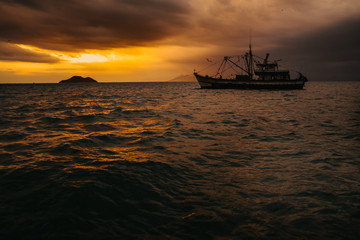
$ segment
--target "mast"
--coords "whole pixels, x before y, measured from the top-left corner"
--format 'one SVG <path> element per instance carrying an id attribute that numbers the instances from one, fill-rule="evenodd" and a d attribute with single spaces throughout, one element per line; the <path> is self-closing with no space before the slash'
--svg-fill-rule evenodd
<path id="1" fill-rule="evenodd" d="M 252 66 L 254 65 L 253 62 L 253 56 L 251 46 L 252 34 L 252 30 L 250 26 L 249 33 L 249 59 L 248 57 L 247 62 L 249 73 L 249 79 L 252 80 L 253 80 L 254 67 Z"/>
<path id="2" fill-rule="evenodd" d="M 249 74 L 250 80 L 253 80 L 253 57 L 251 47 L 251 41 L 249 44 L 249 65 L 248 63 L 249 69 Z"/>

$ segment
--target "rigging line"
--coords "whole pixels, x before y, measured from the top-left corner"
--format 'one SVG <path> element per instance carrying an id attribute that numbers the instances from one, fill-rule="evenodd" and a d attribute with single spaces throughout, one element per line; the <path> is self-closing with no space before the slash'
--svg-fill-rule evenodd
<path id="1" fill-rule="evenodd" d="M 225 70 L 224 68 L 222 74 L 227 72 L 230 68 L 231 69 L 235 72 L 236 75 L 239 71 L 239 70 L 234 68 L 234 66 L 233 65 L 229 65 Z"/>
<path id="2" fill-rule="evenodd" d="M 246 72 L 247 73 L 248 73 L 250 72 L 246 70 L 240 66 L 236 63 L 234 62 L 230 59 L 228 60 L 237 67 Z"/>
<path id="3" fill-rule="evenodd" d="M 231 65 L 230 65 L 225 69 L 223 69 L 222 74 L 227 72 L 231 67 Z"/>
<path id="4" fill-rule="evenodd" d="M 223 61 L 222 61 L 220 66 L 219 67 L 217 72 L 215 76 L 217 76 L 218 75 L 221 68 L 226 60 L 225 61 L 225 57 Z"/>
<path id="5" fill-rule="evenodd" d="M 208 65 L 197 72 L 201 72 L 211 67 L 213 67 L 213 66 L 218 64 L 219 62 L 218 60 L 217 62 L 213 62 L 209 65 Z"/>
<path id="6" fill-rule="evenodd" d="M 238 65 L 241 65 L 242 62 L 240 57 L 239 56 L 236 62 L 234 62 Z M 233 68 L 233 69 L 236 73 L 238 71 Z M 242 68 L 241 70 L 243 71 Z"/>
<path id="7" fill-rule="evenodd" d="M 230 64 L 231 70 L 232 68 L 235 72 L 236 74 L 237 70 L 231 65 Z"/>
<path id="8" fill-rule="evenodd" d="M 231 68 L 232 69 L 236 72 L 238 72 L 238 70 L 234 68 L 232 64 L 229 64 L 227 68 L 225 70 L 223 67 L 223 72 L 225 72 Z M 229 60 L 230 62 L 230 59 Z M 237 61 L 237 63 L 238 63 L 238 62 Z"/>
<path id="9" fill-rule="evenodd" d="M 228 58 L 229 62 L 233 64 L 233 65 L 229 65 L 229 67 L 224 71 L 226 71 L 231 68 L 235 73 L 241 73 L 242 71 L 246 73 L 248 73 L 242 68 L 245 68 L 239 65 L 242 63 L 242 59 L 240 59 L 244 57 L 240 55 L 236 56 L 232 56 Z M 233 61 L 229 58 L 234 58 L 232 57 L 237 57 L 237 60 L 235 61 Z M 235 69 L 234 66 L 233 66 L 234 64 L 237 68 L 240 68 L 240 72 L 239 69 Z"/>
<path id="10" fill-rule="evenodd" d="M 230 65 L 222 72 L 226 73 L 229 69 L 235 70 L 234 71 L 236 75 L 237 71 L 232 65 Z"/>
<path id="11" fill-rule="evenodd" d="M 223 75 L 225 68 L 225 67 L 227 63 L 228 58 L 226 58 L 228 57 L 224 58 L 224 64 L 222 68 L 221 75 Z"/>

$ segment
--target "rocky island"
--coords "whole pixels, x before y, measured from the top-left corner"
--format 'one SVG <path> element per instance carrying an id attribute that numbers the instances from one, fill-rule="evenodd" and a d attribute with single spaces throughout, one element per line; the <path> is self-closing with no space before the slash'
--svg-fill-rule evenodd
<path id="1" fill-rule="evenodd" d="M 97 83 L 97 81 L 89 77 L 83 78 L 85 77 L 77 76 L 72 76 L 72 77 L 66 80 L 63 80 L 58 83 Z"/>

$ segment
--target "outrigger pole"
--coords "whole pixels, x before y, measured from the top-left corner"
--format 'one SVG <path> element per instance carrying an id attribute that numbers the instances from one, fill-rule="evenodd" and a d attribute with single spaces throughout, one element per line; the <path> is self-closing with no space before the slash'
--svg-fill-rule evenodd
<path id="1" fill-rule="evenodd" d="M 215 76 L 216 77 L 220 73 L 220 75 L 221 77 L 224 70 L 226 63 L 228 59 L 228 57 L 224 57 L 223 61 L 221 63 Z M 220 70 L 222 67 L 221 74 L 220 71 Z"/>
<path id="2" fill-rule="evenodd" d="M 215 76 L 218 76 L 220 73 L 220 77 L 221 76 L 225 68 L 226 64 L 228 61 L 248 74 L 250 80 L 253 80 L 253 56 L 251 46 L 251 42 L 249 45 L 249 53 L 244 56 L 245 61 L 247 66 L 247 70 L 242 67 L 230 59 L 232 58 L 228 56 L 225 56 L 219 67 L 217 72 Z"/>
<path id="3" fill-rule="evenodd" d="M 244 71 L 245 72 L 249 74 L 251 73 L 240 66 L 236 63 L 234 62 L 230 59 L 227 60 L 229 61 L 237 67 Z"/>

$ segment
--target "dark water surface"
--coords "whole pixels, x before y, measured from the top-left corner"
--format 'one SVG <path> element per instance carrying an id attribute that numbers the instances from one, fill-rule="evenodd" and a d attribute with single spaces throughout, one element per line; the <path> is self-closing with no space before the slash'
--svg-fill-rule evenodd
<path id="1" fill-rule="evenodd" d="M 286 91 L 236 90 L 201 90 L 196 83 L 133 83 L 78 85 L 0 85 L 0 239 L 360 239 L 360 82 L 309 82 L 304 90 Z"/>

